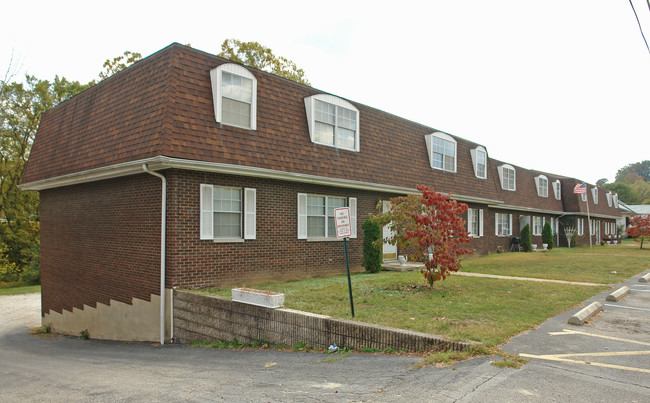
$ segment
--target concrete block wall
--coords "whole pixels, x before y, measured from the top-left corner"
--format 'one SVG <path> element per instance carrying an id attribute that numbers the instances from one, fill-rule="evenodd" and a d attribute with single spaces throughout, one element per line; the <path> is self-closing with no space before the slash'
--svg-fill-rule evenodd
<path id="1" fill-rule="evenodd" d="M 383 349 L 389 348 L 410 351 L 447 350 L 461 351 L 468 348 L 471 344 L 462 342 L 449 341 L 439 336 L 374 325 L 282 308 L 274 309 L 251 305 L 213 296 L 207 296 L 184 291 L 174 291 L 174 336 L 177 342 L 188 343 L 195 340 L 206 341 L 222 340 L 231 342 L 234 338 L 243 343 L 267 339 L 270 344 L 295 345 L 301 342 L 316 348 L 325 348 L 332 344 L 358 350 L 364 347 Z"/>

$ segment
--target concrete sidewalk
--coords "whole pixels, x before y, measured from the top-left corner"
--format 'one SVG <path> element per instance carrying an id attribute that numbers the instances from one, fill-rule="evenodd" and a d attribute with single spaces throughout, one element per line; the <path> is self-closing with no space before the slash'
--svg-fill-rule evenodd
<path id="1" fill-rule="evenodd" d="M 541 282 L 545 282 L 565 284 L 569 284 L 587 286 L 611 286 L 608 284 L 603 284 L 583 282 L 579 282 L 559 280 L 547 279 L 533 278 L 523 277 L 509 276 L 488 274 L 465 272 L 456 272 L 451 274 L 457 275 L 473 277 L 495 278 L 498 279 L 519 280 Z"/>

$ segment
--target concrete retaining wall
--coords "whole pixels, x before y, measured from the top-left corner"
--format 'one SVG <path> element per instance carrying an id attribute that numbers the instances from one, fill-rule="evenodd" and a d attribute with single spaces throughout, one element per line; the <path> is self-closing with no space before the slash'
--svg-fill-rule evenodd
<path id="1" fill-rule="evenodd" d="M 325 348 L 331 344 L 358 350 L 364 347 L 381 349 L 392 348 L 396 350 L 417 351 L 440 350 L 466 350 L 471 343 L 449 341 L 439 336 L 385 327 L 282 308 L 273 309 L 236 302 L 218 297 L 201 295 L 183 291 L 174 291 L 174 335 L 178 343 L 186 343 L 196 340 L 217 340 L 230 341 L 234 338 L 243 343 L 267 339 L 270 344 L 280 344 L 290 346 L 303 342 L 315 348 Z"/>

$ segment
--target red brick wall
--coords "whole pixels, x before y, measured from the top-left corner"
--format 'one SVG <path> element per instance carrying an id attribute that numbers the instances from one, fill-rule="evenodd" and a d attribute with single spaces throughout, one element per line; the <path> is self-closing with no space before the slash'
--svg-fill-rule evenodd
<path id="1" fill-rule="evenodd" d="M 82 308 L 84 304 L 95 307 L 97 302 L 108 304 L 110 298 L 130 304 L 133 297 L 149 301 L 151 293 L 159 295 L 160 242 L 160 204 L 161 180 L 147 174 L 143 174 L 124 178 L 40 191 L 42 309 L 43 313 L 53 310 L 60 313 L 64 309 L 71 311 L 73 307 Z"/>
<path id="2" fill-rule="evenodd" d="M 329 241 L 315 242 L 297 238 L 297 193 L 306 193 L 357 198 L 357 238 L 348 240 L 349 259 L 351 270 L 362 270 L 362 223 L 366 216 L 377 211 L 376 206 L 381 197 L 387 199 L 393 195 L 382 195 L 378 193 L 290 182 L 197 172 L 172 170 L 165 173 L 169 181 L 168 232 L 168 280 L 174 286 L 194 288 L 201 287 L 219 287 L 231 285 L 247 285 L 266 280 L 292 279 L 345 273 L 344 244 L 340 241 Z M 257 192 L 257 230 L 256 239 L 238 243 L 216 243 L 210 240 L 200 240 L 200 184 L 255 188 Z"/>

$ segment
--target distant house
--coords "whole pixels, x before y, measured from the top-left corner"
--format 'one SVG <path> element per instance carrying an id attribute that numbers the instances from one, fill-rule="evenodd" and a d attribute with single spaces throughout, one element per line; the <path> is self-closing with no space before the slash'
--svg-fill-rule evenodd
<path id="1" fill-rule="evenodd" d="M 593 242 L 616 232 L 615 220 L 620 216 L 615 193 L 590 185 L 584 199 L 572 191 L 578 180 L 491 159 L 485 146 L 289 80 L 174 43 L 43 114 L 21 187 L 41 192 L 42 316 L 56 331 L 76 334 L 87 328 L 91 337 L 132 340 L 155 340 L 170 336 L 172 288 L 224 287 L 275 279 L 292 279 L 341 273 L 345 266 L 341 243 L 335 238 L 332 214 L 334 207 L 349 206 L 354 224 L 349 246 L 351 267 L 361 270 L 362 250 L 361 222 L 392 197 L 416 192 L 416 185 L 425 184 L 470 206 L 465 218 L 473 239 L 469 246 L 481 255 L 508 248 L 523 226 L 530 223 L 534 243 L 540 244 L 543 223 L 551 222 L 558 245 L 567 245 L 563 227 L 576 227 L 578 245 L 588 245 L 590 230 Z M 396 259 L 396 247 L 384 245 L 384 257 Z M 534 153 L 534 139 L 523 147 Z M 587 199 L 592 222 L 587 222 Z"/>

